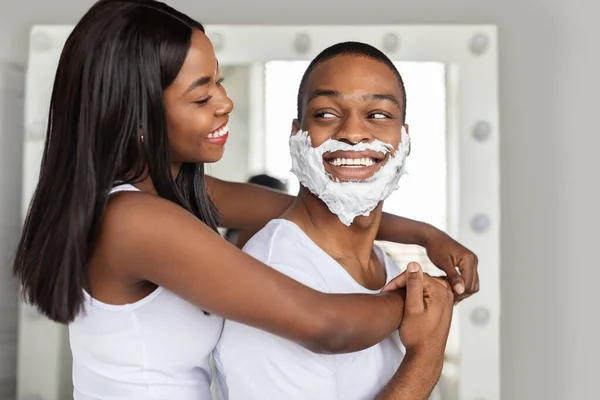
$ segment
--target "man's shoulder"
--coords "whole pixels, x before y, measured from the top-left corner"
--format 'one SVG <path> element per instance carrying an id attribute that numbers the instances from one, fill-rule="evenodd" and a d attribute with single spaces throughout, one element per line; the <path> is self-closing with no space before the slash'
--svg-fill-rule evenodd
<path id="1" fill-rule="evenodd" d="M 320 268 L 324 262 L 322 254 L 316 246 L 300 228 L 291 221 L 277 219 L 270 222 L 247 242 L 243 249 L 243 251 L 264 263 L 306 285 L 321 291 L 327 291 L 327 286 L 323 280 Z"/>
<path id="2" fill-rule="evenodd" d="M 293 222 L 281 219 L 277 219 L 271 221 L 251 238 L 244 247 L 243 251 L 249 254 L 267 264 L 279 263 L 283 260 L 287 263 L 292 261 L 298 257 L 306 256 L 308 252 L 304 251 L 311 240 Z"/>

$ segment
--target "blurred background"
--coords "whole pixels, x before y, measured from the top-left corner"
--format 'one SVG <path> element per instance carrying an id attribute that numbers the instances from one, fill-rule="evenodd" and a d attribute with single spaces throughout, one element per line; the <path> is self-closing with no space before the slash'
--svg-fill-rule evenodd
<path id="1" fill-rule="evenodd" d="M 220 60 L 226 88 L 237 105 L 230 123 L 231 134 L 223 160 L 209 168 L 208 172 L 223 179 L 246 181 L 256 174 L 267 174 L 284 182 L 289 193 L 296 193 L 299 184 L 289 172 L 290 162 L 287 143 L 299 80 L 310 59 L 326 46 L 342 40 L 360 40 L 375 45 L 391 57 L 404 79 L 408 96 L 407 122 L 411 125 L 412 150 L 401 186 L 384 204 L 388 212 L 426 221 L 451 234 L 480 255 L 481 292 L 458 307 L 452 329 L 443 376 L 432 398 L 436 400 L 563 400 L 600 398 L 594 379 L 599 372 L 600 313 L 597 291 L 600 263 L 594 251 L 600 217 L 600 187 L 593 161 L 600 146 L 600 130 L 598 126 L 600 51 L 598 47 L 600 4 L 591 0 L 567 3 L 556 0 L 478 0 L 431 1 L 377 0 L 352 6 L 341 0 L 286 2 L 271 0 L 205 2 L 170 0 L 172 6 L 205 23 Z M 0 400 L 62 400 L 71 398 L 69 340 L 66 329 L 50 322 L 19 302 L 17 285 L 12 278 L 11 263 L 24 214 L 37 179 L 48 102 L 58 55 L 73 25 L 93 2 L 86 0 L 25 0 L 0 7 Z M 381 243 L 403 268 L 409 260 L 419 260 L 434 272 L 421 248 Z"/>

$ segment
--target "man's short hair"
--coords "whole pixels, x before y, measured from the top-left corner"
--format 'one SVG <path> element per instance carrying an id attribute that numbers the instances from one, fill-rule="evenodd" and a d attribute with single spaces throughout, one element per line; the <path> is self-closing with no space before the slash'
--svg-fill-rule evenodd
<path id="1" fill-rule="evenodd" d="M 382 52 L 373 46 L 359 42 L 348 41 L 336 44 L 329 47 L 324 50 L 313 59 L 306 70 L 302 78 L 299 88 L 297 100 L 297 117 L 300 122 L 303 114 L 303 98 L 305 94 L 306 86 L 309 78 L 313 70 L 320 64 L 330 60 L 338 56 L 350 55 L 366 57 L 382 63 L 389 67 L 397 78 L 402 94 L 402 121 L 405 122 L 406 110 L 406 93 L 403 80 L 398 70 L 391 60 Z"/>

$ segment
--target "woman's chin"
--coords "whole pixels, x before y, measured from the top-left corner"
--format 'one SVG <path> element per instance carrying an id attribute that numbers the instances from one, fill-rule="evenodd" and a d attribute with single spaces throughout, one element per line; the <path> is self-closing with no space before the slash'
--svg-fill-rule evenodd
<path id="1" fill-rule="evenodd" d="M 202 154 L 199 158 L 198 162 L 208 164 L 215 163 L 221 160 L 224 154 L 224 148 L 223 150 L 216 152 L 212 152 L 209 154 Z"/>

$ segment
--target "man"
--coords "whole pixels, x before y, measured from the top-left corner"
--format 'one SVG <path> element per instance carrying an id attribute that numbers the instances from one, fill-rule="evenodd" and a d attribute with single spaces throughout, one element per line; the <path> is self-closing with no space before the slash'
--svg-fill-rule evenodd
<path id="1" fill-rule="evenodd" d="M 302 185 L 296 202 L 280 219 L 272 221 L 246 244 L 244 250 L 272 267 L 310 287 L 327 293 L 378 293 L 400 272 L 400 268 L 374 243 L 382 215 L 383 200 L 397 187 L 409 149 L 408 126 L 404 123 L 406 100 L 402 79 L 393 64 L 383 53 L 366 44 L 350 42 L 332 46 L 316 57 L 308 68 L 301 82 L 298 98 L 298 119 L 294 121 L 290 146 L 293 163 L 292 169 Z M 423 276 L 418 265 L 412 262 L 408 270 L 416 269 L 409 281 L 404 315 L 399 334 L 394 334 L 371 348 L 356 353 L 329 355 L 315 354 L 292 342 L 244 325 L 227 321 L 215 355 L 223 397 L 233 400 L 244 399 L 425 399 L 439 378 L 452 311 L 452 293 L 447 282 Z"/>

